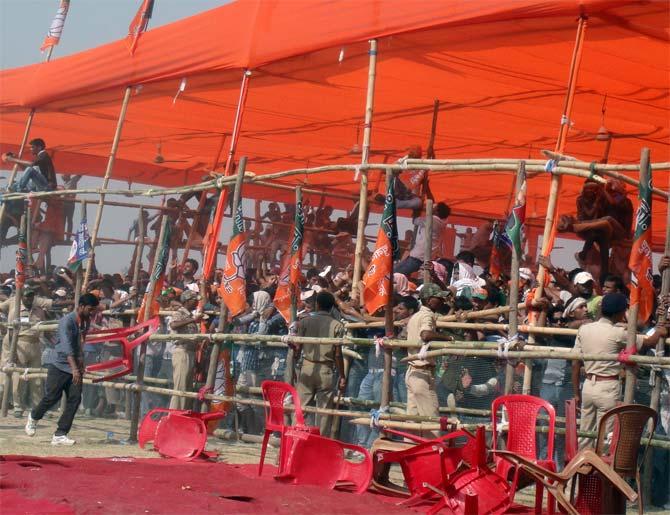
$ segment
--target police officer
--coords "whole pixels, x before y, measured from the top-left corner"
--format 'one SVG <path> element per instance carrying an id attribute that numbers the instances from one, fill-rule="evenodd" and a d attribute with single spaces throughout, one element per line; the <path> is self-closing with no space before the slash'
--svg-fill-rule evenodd
<path id="1" fill-rule="evenodd" d="M 314 400 L 317 408 L 332 409 L 334 393 L 334 368 L 337 368 L 339 378 L 337 387 L 339 392 L 344 392 L 346 384 L 341 346 L 324 346 L 317 344 L 300 344 L 297 349 L 302 352 L 303 361 L 297 383 L 297 391 L 302 406 L 306 406 Z M 330 292 L 322 291 L 316 295 L 316 310 L 298 322 L 297 327 L 297 337 L 341 338 L 344 334 L 344 325 L 338 320 L 333 317 L 331 313 L 335 304 L 334 296 Z M 318 418 L 321 435 L 329 435 L 331 430 L 332 417 L 321 415 Z"/>
<path id="2" fill-rule="evenodd" d="M 576 403 L 581 405 L 581 413 L 580 430 L 585 431 L 596 431 L 603 414 L 615 406 L 620 397 L 620 381 L 621 363 L 617 361 L 584 361 L 585 380 L 580 393 L 580 361 L 572 361 L 572 382 Z M 598 321 L 580 326 L 575 340 L 574 351 L 585 354 L 616 354 L 626 347 L 626 328 L 621 324 L 626 317 L 627 297 L 619 292 L 603 296 L 601 307 L 602 316 Z M 580 438 L 580 448 L 587 446 L 590 439 Z"/>
<path id="3" fill-rule="evenodd" d="M 439 407 L 435 381 L 435 358 L 425 357 L 431 341 L 453 341 L 452 337 L 436 333 L 437 314 L 441 311 L 449 294 L 439 288 L 436 284 L 426 283 L 421 290 L 420 297 L 423 305 L 410 319 L 407 325 L 407 341 L 416 346 L 408 349 L 408 353 L 414 354 L 418 353 L 419 359 L 410 361 L 405 380 L 407 387 L 407 408 L 405 412 L 409 415 L 430 416 L 439 417 Z"/>
<path id="4" fill-rule="evenodd" d="M 172 355 L 173 380 L 174 390 L 189 391 L 193 386 L 193 375 L 195 363 L 195 341 L 175 340 Z M 173 316 L 169 325 L 172 333 L 181 334 L 195 334 L 199 333 L 198 323 L 203 319 L 203 312 L 195 311 L 200 297 L 198 293 L 187 289 L 181 294 L 180 298 L 182 305 Z M 170 409 L 187 409 L 188 398 L 171 396 Z"/>

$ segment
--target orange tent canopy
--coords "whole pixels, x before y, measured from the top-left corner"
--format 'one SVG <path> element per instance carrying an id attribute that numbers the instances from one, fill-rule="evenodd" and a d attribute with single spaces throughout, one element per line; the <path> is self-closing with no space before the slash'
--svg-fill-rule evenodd
<path id="1" fill-rule="evenodd" d="M 603 125 L 613 137 L 609 162 L 637 163 L 642 146 L 650 147 L 653 162 L 670 161 L 670 112 L 669 13 L 667 3 L 625 0 L 507 0 L 407 2 L 403 0 L 333 1 L 321 0 L 241 0 L 145 33 L 132 58 L 123 40 L 50 62 L 0 72 L 0 150 L 17 149 L 30 108 L 37 108 L 31 136 L 44 138 L 55 155 L 56 170 L 103 175 L 125 86 L 134 86 L 113 178 L 167 186 L 196 183 L 207 170 L 220 169 L 226 157 L 243 69 L 252 71 L 238 154 L 249 156 L 248 168 L 258 174 L 291 168 L 360 161 L 368 67 L 368 39 L 377 37 L 379 45 L 371 162 L 391 162 L 404 155 L 409 144 L 427 144 L 434 98 L 441 100 L 435 148 L 438 158 L 485 157 L 540 158 L 539 149 L 555 147 L 579 15 L 589 16 L 566 153 L 587 161 L 600 161 L 606 144 L 594 138 Z M 431 174 L 431 188 L 439 201 L 443 199 L 458 210 L 499 217 L 509 208 L 513 173 L 472 172 Z M 358 187 L 349 171 L 287 178 L 285 185 L 303 184 L 330 192 L 356 194 Z M 546 210 L 549 175 L 531 179 L 528 194 L 528 216 L 541 218 Z M 582 179 L 565 178 L 558 206 L 561 213 L 573 212 Z M 664 242 L 665 203 L 654 203 L 654 242 Z M 665 189 L 669 174 L 658 172 L 654 184 Z M 247 188 L 245 195 L 268 196 L 269 190 Z M 371 173 L 371 188 L 382 182 L 381 174 Z M 290 199 L 291 193 L 272 191 L 272 197 Z M 159 146 L 165 163 L 154 163 Z M 187 81 L 184 92 L 176 95 L 183 78 Z"/>

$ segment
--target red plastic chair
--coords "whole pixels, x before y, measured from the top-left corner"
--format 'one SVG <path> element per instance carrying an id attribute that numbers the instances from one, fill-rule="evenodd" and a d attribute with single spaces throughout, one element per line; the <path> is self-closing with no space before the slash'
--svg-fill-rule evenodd
<path id="1" fill-rule="evenodd" d="M 155 440 L 157 428 L 162 418 L 171 413 L 180 413 L 178 414 L 188 413 L 188 410 L 174 410 L 163 408 L 157 408 L 149 411 L 143 419 L 138 430 L 138 444 L 140 448 L 144 448 L 147 443 L 154 442 L 154 450 L 158 450 Z"/>
<path id="2" fill-rule="evenodd" d="M 384 432 L 394 434 L 414 441 L 418 444 L 406 450 L 379 452 L 376 457 L 379 464 L 386 464 L 397 463 L 401 468 L 406 486 L 411 496 L 400 504 L 410 505 L 420 500 L 435 496 L 435 491 L 430 486 L 442 485 L 450 476 L 462 468 L 473 466 L 475 461 L 475 437 L 467 431 L 459 430 L 435 439 L 427 439 L 399 431 L 385 429 Z"/>
<path id="3" fill-rule="evenodd" d="M 89 365 L 85 368 L 87 372 L 93 372 L 120 368 L 121 369 L 106 376 L 100 376 L 93 378 L 93 383 L 114 379 L 129 374 L 133 371 L 133 350 L 144 342 L 159 329 L 159 318 L 155 317 L 147 321 L 128 328 L 109 329 L 89 332 L 86 339 L 86 344 L 93 344 L 113 342 L 118 341 L 122 347 L 122 357 L 99 363 Z"/>
<path id="4" fill-rule="evenodd" d="M 284 440 L 291 443 L 286 450 L 286 459 L 284 469 L 276 479 L 295 484 L 306 484 L 325 487 L 331 489 L 345 484 L 354 486 L 355 492 L 360 494 L 366 491 L 371 481 L 372 475 L 372 460 L 366 449 L 360 446 L 352 445 L 298 429 L 287 429 L 284 434 Z M 346 449 L 357 452 L 364 456 L 363 461 L 357 464 L 344 458 Z"/>
<path id="5" fill-rule="evenodd" d="M 297 429 L 319 435 L 319 428 L 305 425 L 299 397 L 296 390 L 290 384 L 276 381 L 264 381 L 261 385 L 263 399 L 266 403 L 265 407 L 265 428 L 259 465 L 258 476 L 262 474 L 267 445 L 271 434 L 275 431 L 280 432 L 279 465 L 279 473 L 283 474 L 287 453 L 286 445 L 291 443 L 284 441 L 285 432 L 289 429 Z M 295 426 L 285 425 L 285 412 L 284 403 L 290 394 L 294 406 Z"/>
<path id="6" fill-rule="evenodd" d="M 553 451 L 555 424 L 555 411 L 553 406 L 548 402 L 540 398 L 528 395 L 507 395 L 495 399 L 492 404 L 492 417 L 493 449 L 497 450 L 497 441 L 499 436 L 497 415 L 500 408 L 504 406 L 508 419 L 508 431 L 505 449 L 529 459 L 540 466 L 552 471 L 556 471 L 556 466 L 553 460 Z M 547 459 L 539 460 L 537 455 L 536 440 L 536 427 L 539 412 L 544 409 L 549 417 L 547 452 Z M 520 469 L 510 462 L 496 456 L 496 473 L 508 481 L 510 471 L 514 470 L 511 493 L 512 502 L 518 487 Z M 541 511 L 544 488 L 542 482 L 536 482 L 536 511 Z M 549 495 L 548 502 L 548 513 L 554 513 L 554 499 Z"/>
<path id="7" fill-rule="evenodd" d="M 155 447 L 162 456 L 188 461 L 198 458 L 204 451 L 207 440 L 207 428 L 206 423 L 211 420 L 222 418 L 225 414 L 220 413 L 172 412 L 158 422 L 155 439 Z"/>
<path id="8" fill-rule="evenodd" d="M 565 456 L 565 466 L 574 458 L 578 451 L 577 422 L 577 407 L 574 399 L 565 400 L 565 448 L 564 452 Z"/>

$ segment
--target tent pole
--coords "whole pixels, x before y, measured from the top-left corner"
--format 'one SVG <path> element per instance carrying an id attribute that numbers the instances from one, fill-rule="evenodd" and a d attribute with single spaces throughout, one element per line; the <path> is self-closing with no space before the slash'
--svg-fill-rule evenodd
<path id="1" fill-rule="evenodd" d="M 131 86 L 127 86 L 124 95 L 118 120 L 103 181 L 102 189 L 106 189 L 113 169 L 121 135 L 122 128 L 124 123 L 131 93 Z M 91 236 L 91 250 L 88 265 L 84 277 L 82 288 L 85 290 L 88 284 L 90 273 L 94 265 L 95 251 L 102 214 L 104 206 L 105 195 L 101 193 L 98 205 L 95 222 Z"/>
<path id="2" fill-rule="evenodd" d="M 368 195 L 368 171 L 363 169 L 360 173 L 360 185 L 358 219 L 353 274 L 352 282 L 354 291 L 358 292 L 359 296 L 363 294 L 359 289 L 359 283 L 362 273 L 361 268 L 365 239 L 365 233 L 368 211 L 367 205 Z M 377 39 L 370 40 L 369 61 L 368 79 L 362 153 L 362 158 L 361 163 L 364 165 L 368 164 L 370 151 L 371 129 L 373 115 L 376 73 L 377 53 Z"/>
<path id="3" fill-rule="evenodd" d="M 630 352 L 635 353 L 637 349 L 637 329 L 638 323 L 639 303 L 634 303 L 629 309 L 627 319 L 627 344 L 626 349 Z M 625 369 L 625 383 L 624 396 L 623 400 L 626 405 L 633 402 L 635 393 L 636 375 L 635 370 L 631 367 L 626 366 Z M 639 177 L 641 185 L 648 184 L 651 180 L 651 171 L 649 167 L 650 157 L 650 149 L 645 147 L 641 152 Z M 649 207 L 651 212 L 651 204 Z"/>
<path id="4" fill-rule="evenodd" d="M 139 290 L 139 276 L 142 264 L 142 260 L 144 248 L 144 242 L 146 230 L 144 216 L 145 210 L 141 207 L 139 211 L 137 238 L 138 236 L 138 242 L 135 251 L 135 259 L 133 262 L 133 267 L 132 284 L 135 294 L 134 298 L 131 301 L 132 308 L 138 307 L 138 300 L 140 299 Z M 131 321 L 131 325 L 134 325 L 135 321 L 135 317 L 133 317 Z"/>
<path id="5" fill-rule="evenodd" d="M 426 265 L 431 262 L 433 258 L 432 254 L 433 214 L 433 200 L 427 199 L 425 204 L 426 210 L 425 216 L 424 231 L 425 240 L 424 241 L 424 265 Z M 427 270 L 424 266 L 423 276 L 423 283 L 425 284 L 431 281 L 431 275 L 430 270 Z"/>
<path id="6" fill-rule="evenodd" d="M 151 318 L 152 301 L 155 287 L 156 286 L 155 271 L 161 258 L 161 253 L 158 249 L 154 255 L 152 270 L 149 284 L 147 288 L 144 316 L 145 321 Z M 136 442 L 141 408 L 141 399 L 142 391 L 138 389 L 134 393 L 130 430 L 128 442 Z M 143 386 L 146 359 L 147 341 L 145 341 L 140 345 L 135 385 Z M 170 221 L 169 216 L 163 216 L 160 229 L 159 242 L 163 241 L 167 226 Z"/>
<path id="7" fill-rule="evenodd" d="M 583 46 L 584 36 L 587 22 L 585 16 L 580 16 L 578 24 L 576 38 L 571 61 L 567 89 L 556 146 L 556 152 L 562 154 L 564 150 L 570 125 L 570 120 L 574 99 Z M 561 176 L 557 174 L 552 174 L 549 197 L 543 235 L 541 252 L 543 256 L 551 252 L 553 227 L 556 216 L 556 210 L 559 191 L 561 183 Z M 542 265 L 539 265 L 537 280 L 538 283 L 534 298 L 538 299 L 542 296 L 544 285 L 544 279 L 546 271 Z"/>
<path id="8" fill-rule="evenodd" d="M 512 252 L 510 278 L 509 310 L 508 323 L 508 340 L 510 340 L 518 334 L 518 313 L 519 291 L 519 265 L 520 257 L 517 252 L 515 244 L 512 244 Z M 520 160 L 517 173 L 514 191 L 515 192 L 513 205 L 515 205 L 517 199 L 521 188 L 525 179 L 525 162 Z M 514 366 L 507 362 L 506 369 L 504 392 L 506 395 L 511 393 L 514 380 Z M 513 211 L 509 209 L 510 214 Z"/>

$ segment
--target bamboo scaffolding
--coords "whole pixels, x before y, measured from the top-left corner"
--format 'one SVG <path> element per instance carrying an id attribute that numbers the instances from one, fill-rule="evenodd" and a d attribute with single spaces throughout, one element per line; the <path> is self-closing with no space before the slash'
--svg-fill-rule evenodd
<path id="1" fill-rule="evenodd" d="M 393 386 L 392 373 L 392 354 L 393 350 L 390 348 L 383 348 L 384 355 L 380 409 L 386 410 L 392 398 L 392 390 Z M 391 242 L 390 268 L 387 287 L 388 291 L 385 308 L 385 336 L 388 338 L 394 338 L 393 298 L 395 289 L 394 280 L 393 246 Z M 430 255 L 432 242 L 432 202 L 428 201 L 430 204 L 430 212 L 431 214 L 430 223 L 426 219 L 425 235 L 426 241 L 429 241 L 427 259 L 430 259 Z M 393 186 L 393 172 L 387 171 L 385 179 L 386 183 L 385 191 L 389 191 Z M 396 224 L 395 219 L 391 223 Z M 395 204 L 393 207 L 395 211 Z"/>

